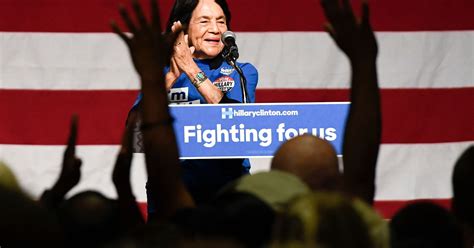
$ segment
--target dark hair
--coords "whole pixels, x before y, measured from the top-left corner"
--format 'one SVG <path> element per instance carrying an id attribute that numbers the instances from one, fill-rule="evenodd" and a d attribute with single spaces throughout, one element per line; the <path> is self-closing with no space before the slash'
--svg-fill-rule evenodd
<path id="1" fill-rule="evenodd" d="M 98 247 L 116 238 L 120 232 L 120 227 L 119 223 L 120 215 L 117 202 L 107 198 L 98 192 L 92 191 L 85 191 L 75 195 L 63 202 L 58 211 L 59 220 L 63 226 L 65 233 L 68 247 Z"/>
<path id="2" fill-rule="evenodd" d="M 37 247 L 62 247 L 62 233 L 59 223 L 53 214 L 22 193 L 8 189 L 0 185 L 0 247 L 7 247 Z"/>
<path id="3" fill-rule="evenodd" d="M 416 202 L 405 207 L 395 214 L 390 223 L 390 230 L 391 248 L 444 247 L 456 247 L 460 248 L 464 247 L 463 242 L 463 234 L 453 215 L 445 209 L 439 206 L 429 202 Z"/>
<path id="4" fill-rule="evenodd" d="M 454 167 L 452 178 L 453 190 L 453 198 L 452 205 L 454 214 L 461 220 L 469 225 L 471 228 L 474 227 L 474 198 L 472 192 L 474 186 L 474 182 L 473 178 L 474 174 L 474 147 L 472 144 L 469 148 L 464 151 L 457 161 Z"/>
<path id="5" fill-rule="evenodd" d="M 185 238 L 196 238 L 206 240 L 218 239 L 231 240 L 236 244 L 242 245 L 245 247 L 261 247 L 268 242 L 271 236 L 271 230 L 274 222 L 275 214 L 274 210 L 264 202 L 252 194 L 240 192 L 227 192 L 218 196 L 210 203 L 201 205 L 197 208 L 191 209 L 182 209 L 175 215 L 173 221 L 179 227 Z"/>
<path id="6" fill-rule="evenodd" d="M 168 21 L 166 28 L 166 32 L 171 32 L 171 28 L 174 22 L 179 21 L 182 23 L 185 28 L 188 26 L 191 19 L 192 13 L 198 4 L 200 0 L 176 0 L 172 8 Z M 228 29 L 230 26 L 231 14 L 226 0 L 214 0 L 222 9 L 226 18 L 226 22 Z"/>

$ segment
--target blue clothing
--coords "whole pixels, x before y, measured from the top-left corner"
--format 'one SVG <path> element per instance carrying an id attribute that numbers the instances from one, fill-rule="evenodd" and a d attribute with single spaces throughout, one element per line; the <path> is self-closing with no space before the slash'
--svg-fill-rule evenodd
<path id="1" fill-rule="evenodd" d="M 221 59 L 205 60 L 199 60 L 195 59 L 195 61 L 198 66 L 210 80 L 215 85 L 222 91 L 224 92 L 226 97 L 237 102 L 243 102 L 242 97 L 242 92 L 240 84 L 240 77 L 236 71 L 231 66 Z M 177 80 L 168 94 L 170 104 L 205 104 L 207 103 L 186 75 L 183 73 Z M 247 90 L 249 101 L 251 103 L 255 102 L 255 93 L 258 80 L 258 73 L 255 67 L 249 63 L 243 63 L 237 62 L 245 76 L 247 80 Z M 137 98 L 132 108 L 132 109 L 136 108 L 141 101 L 143 95 L 140 93 Z M 218 67 L 219 62 L 223 62 Z M 164 70 L 169 71 L 169 67 Z"/>
<path id="2" fill-rule="evenodd" d="M 228 182 L 249 173 L 250 164 L 248 159 L 202 159 L 198 160 L 181 160 L 182 172 L 182 179 L 196 202 L 201 202 L 206 200 Z M 225 95 L 223 103 L 232 103 L 243 102 L 239 75 L 232 66 L 228 64 L 220 57 L 209 60 L 193 60 L 215 86 L 221 90 Z M 192 83 L 190 79 L 183 73 L 177 80 L 168 93 L 168 96 L 170 104 L 205 104 L 207 103 Z M 247 79 L 247 90 L 249 102 L 255 102 L 255 93 L 258 80 L 258 73 L 255 67 L 251 64 L 237 62 Z M 141 100 L 142 96 L 141 92 L 133 105 L 132 110 L 136 108 Z M 148 200 L 148 212 L 153 213 L 154 209 Z M 149 190 L 147 188 L 147 196 L 150 198 Z M 166 68 L 166 73 L 170 68 Z"/>

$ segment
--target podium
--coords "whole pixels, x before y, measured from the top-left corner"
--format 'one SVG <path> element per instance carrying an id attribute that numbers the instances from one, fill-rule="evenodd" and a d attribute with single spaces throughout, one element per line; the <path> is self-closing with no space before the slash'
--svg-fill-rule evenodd
<path id="1" fill-rule="evenodd" d="M 350 102 L 330 102 L 328 103 L 289 103 L 247 104 L 220 104 L 170 105 L 170 112 L 175 120 L 174 127 L 181 159 L 208 159 L 231 158 L 254 158 L 271 157 L 282 143 L 298 135 L 309 134 L 317 136 L 330 142 L 334 147 L 338 155 L 342 155 L 342 145 L 344 134 L 345 124 Z M 135 152 L 143 152 L 142 135 L 137 127 L 135 133 Z"/>

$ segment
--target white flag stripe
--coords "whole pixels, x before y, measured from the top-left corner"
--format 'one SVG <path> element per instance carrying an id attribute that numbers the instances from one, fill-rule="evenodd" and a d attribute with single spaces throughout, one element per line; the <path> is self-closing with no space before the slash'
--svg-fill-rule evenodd
<path id="1" fill-rule="evenodd" d="M 439 143 L 431 144 L 409 144 L 411 145 L 392 144 L 382 145 L 378 160 L 376 185 L 377 189 L 376 196 L 376 200 L 401 200 L 424 199 L 451 198 L 452 194 L 451 180 L 452 170 L 456 161 L 464 150 L 474 144 L 473 140 L 468 142 Z"/>
<path id="2" fill-rule="evenodd" d="M 376 200 L 399 200 L 447 198 L 451 198 L 451 175 L 453 166 L 462 151 L 474 142 L 457 142 L 456 143 L 397 145 L 382 145 L 378 161 L 377 176 L 377 185 Z M 13 170 L 25 190 L 37 197 L 47 188 L 52 186 L 59 174 L 61 160 L 64 146 L 0 145 L 0 160 L 4 160 Z M 111 197 L 116 197 L 115 190 L 111 182 L 111 174 L 116 155 L 118 151 L 118 146 L 78 146 L 77 151 L 78 156 L 83 160 L 82 178 L 80 183 L 70 194 L 87 189 L 96 189 Z M 138 201 L 146 202 L 145 184 L 146 176 L 143 154 L 135 154 L 132 169 L 132 185 Z M 254 171 L 264 171 L 269 169 L 271 159 L 252 159 Z"/>
<path id="3" fill-rule="evenodd" d="M 132 67 L 125 45 L 113 33 L 21 33 L 1 32 L 0 37 L 0 88 L 9 89 L 46 89 L 50 90 L 69 89 L 75 90 L 96 89 L 138 89 L 138 78 Z M 453 32 L 381 32 L 377 34 L 381 53 L 378 59 L 380 83 L 381 88 L 433 88 L 474 87 L 474 31 L 457 31 Z M 249 61 L 259 69 L 259 88 L 347 88 L 350 73 L 347 61 L 337 49 L 326 33 L 320 32 L 275 32 L 255 33 L 237 33 L 242 62 Z"/>
<path id="4" fill-rule="evenodd" d="M 49 90 L 60 89 L 84 90 L 91 89 L 138 89 L 138 77 L 133 69 L 127 49 L 123 42 L 116 35 L 109 33 L 0 33 L 1 40 L 0 49 L 1 69 L 0 88 L 13 89 L 45 89 Z"/>
<path id="5" fill-rule="evenodd" d="M 65 146 L 12 145 L 2 145 L 0 147 L 0 160 L 5 161 L 12 169 L 24 190 L 34 197 L 39 197 L 44 190 L 52 186 L 59 175 L 62 158 Z M 97 190 L 110 197 L 116 197 L 116 192 L 111 180 L 112 172 L 119 146 L 105 145 L 100 145 L 96 146 L 77 146 L 76 153 L 83 163 L 81 169 L 81 179 L 78 185 L 68 194 L 73 195 L 78 192 L 90 189 Z M 131 180 L 134 193 L 138 201 L 146 201 L 146 196 L 145 190 L 146 174 L 144 159 L 144 154 L 135 154 L 133 160 Z"/>

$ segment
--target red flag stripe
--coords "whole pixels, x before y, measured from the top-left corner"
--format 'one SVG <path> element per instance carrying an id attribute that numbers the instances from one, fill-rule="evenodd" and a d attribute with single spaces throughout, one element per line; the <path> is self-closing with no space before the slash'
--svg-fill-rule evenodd
<path id="1" fill-rule="evenodd" d="M 374 207 L 384 218 L 389 219 L 393 218 L 393 217 L 399 210 L 408 205 L 412 203 L 423 201 L 428 201 L 434 203 L 443 207 L 449 210 L 451 207 L 451 199 L 418 199 L 414 200 L 410 200 L 406 201 L 402 200 L 392 200 L 394 201 L 386 200 L 379 200 L 374 202 Z"/>
<path id="2" fill-rule="evenodd" d="M 124 0 L 89 0 L 75 1 L 53 0 L 41 0 L 29 1 L 26 9 L 24 1 L 10 0 L 0 0 L 0 31 L 63 32 L 111 32 L 108 24 L 110 19 L 120 20 L 117 9 L 118 4 L 129 2 Z M 474 0 L 419 0 L 415 1 L 407 0 L 398 1 L 371 1 L 372 22 L 375 29 L 381 31 L 430 31 L 453 30 L 474 30 L 474 20 L 471 15 L 474 10 Z M 322 25 L 325 21 L 319 2 L 312 0 L 299 0 L 297 4 L 290 4 L 286 1 L 260 0 L 230 0 L 229 4 L 232 12 L 234 21 L 231 28 L 236 31 L 258 32 L 271 31 L 322 31 Z M 173 0 L 161 0 L 160 3 L 163 19 L 167 19 Z M 144 6 L 148 7 L 147 1 L 143 0 Z M 356 7 L 361 1 L 355 1 Z"/>
<path id="3" fill-rule="evenodd" d="M 128 109 L 132 106 L 134 99 L 137 95 L 136 91 L 123 91 L 119 90 L 103 91 L 58 91 L 36 90 L 0 90 L 0 111 L 1 115 L 0 138 L 0 144 L 25 144 L 48 145 L 63 144 L 68 133 L 70 116 L 75 113 L 79 115 L 80 125 L 78 144 L 95 144 L 99 145 L 112 144 L 120 144 L 120 137 L 125 124 Z"/>
<path id="4" fill-rule="evenodd" d="M 10 90 L 0 90 L 0 143 L 7 144 L 37 144 L 48 145 L 63 144 L 68 130 L 69 116 L 75 113 L 79 114 L 81 121 L 81 131 L 79 137 L 79 144 L 85 145 L 106 144 L 118 144 L 128 110 L 138 92 L 129 90 L 85 91 Z M 464 107 L 471 106 L 474 88 L 461 88 L 459 89 L 385 89 L 381 90 L 383 118 L 383 133 L 382 142 L 386 144 L 395 143 L 427 143 L 467 141 L 474 140 L 474 109 Z M 287 90 L 263 89 L 257 91 L 258 102 L 305 102 L 348 101 L 348 90 L 313 90 L 299 89 Z"/>

